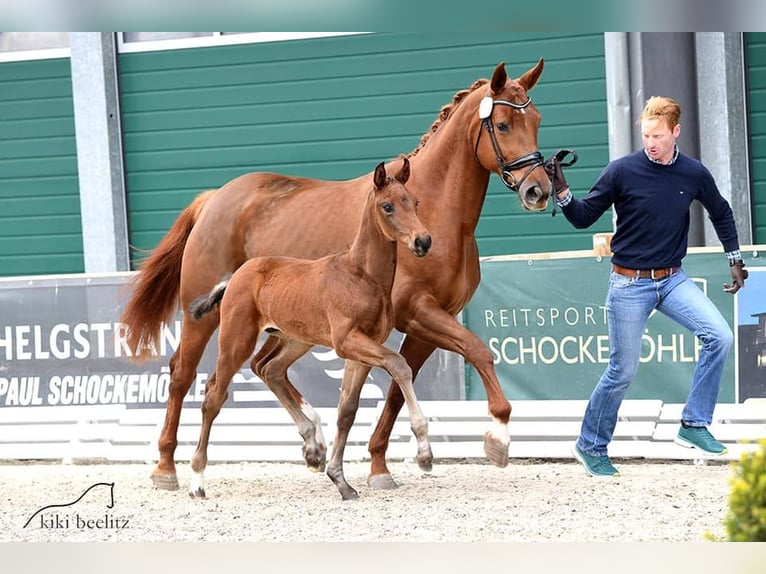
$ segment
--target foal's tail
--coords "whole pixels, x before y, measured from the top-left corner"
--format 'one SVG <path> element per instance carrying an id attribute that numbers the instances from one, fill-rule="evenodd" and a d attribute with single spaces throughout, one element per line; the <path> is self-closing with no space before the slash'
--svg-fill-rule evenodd
<path id="1" fill-rule="evenodd" d="M 178 217 L 170 229 L 151 254 L 142 264 L 140 270 L 125 287 L 135 287 L 120 320 L 126 326 L 126 341 L 136 360 L 146 359 L 154 354 L 163 322 L 167 322 L 177 310 L 180 284 L 182 255 L 189 236 L 204 206 L 210 198 L 214 190 L 209 190 L 198 195 L 193 201 Z"/>
<path id="2" fill-rule="evenodd" d="M 205 315 L 211 312 L 219 304 L 223 297 L 226 289 L 231 278 L 231 274 L 227 274 L 222 281 L 215 285 L 213 289 L 207 294 L 196 298 L 189 306 L 188 311 L 195 320 L 199 320 Z"/>

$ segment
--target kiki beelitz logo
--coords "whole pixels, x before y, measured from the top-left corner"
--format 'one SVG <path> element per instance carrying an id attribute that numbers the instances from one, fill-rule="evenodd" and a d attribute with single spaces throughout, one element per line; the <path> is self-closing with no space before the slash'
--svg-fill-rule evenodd
<path id="1" fill-rule="evenodd" d="M 114 482 L 109 483 L 99 482 L 88 487 L 78 498 L 71 502 L 60 504 L 50 504 L 39 509 L 29 517 L 23 528 L 34 527 L 53 530 L 99 530 L 103 529 L 114 530 L 128 528 L 129 518 L 116 516 L 108 511 L 114 508 Z M 86 497 L 91 491 L 95 491 L 91 496 L 104 496 L 106 511 L 102 514 L 95 515 L 91 512 L 86 513 L 59 510 L 59 509 L 72 508 Z"/>

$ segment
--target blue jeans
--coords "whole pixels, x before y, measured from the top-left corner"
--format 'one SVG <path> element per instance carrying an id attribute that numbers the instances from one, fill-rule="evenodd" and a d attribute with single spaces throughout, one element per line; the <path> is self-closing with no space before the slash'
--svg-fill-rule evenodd
<path id="1" fill-rule="evenodd" d="M 715 305 L 683 271 L 660 280 L 630 277 L 611 272 L 606 302 L 610 352 L 609 363 L 589 399 L 577 443 L 581 451 L 593 456 L 605 456 L 617 422 L 619 408 L 639 365 L 643 333 L 651 312 L 655 309 L 691 331 L 699 338 L 702 345 L 689 392 L 682 414 L 682 420 L 693 426 L 706 426 L 710 424 L 717 399 L 724 366 L 733 341 L 732 330 Z"/>

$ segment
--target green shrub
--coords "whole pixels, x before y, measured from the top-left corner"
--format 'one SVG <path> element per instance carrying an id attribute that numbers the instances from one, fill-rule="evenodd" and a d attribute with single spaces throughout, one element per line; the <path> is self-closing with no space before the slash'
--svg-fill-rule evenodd
<path id="1" fill-rule="evenodd" d="M 755 451 L 743 453 L 738 463 L 733 464 L 734 474 L 730 480 L 731 490 L 728 501 L 729 510 L 724 523 L 726 530 L 726 539 L 731 542 L 766 541 L 766 439 L 758 440 L 759 448 Z"/>

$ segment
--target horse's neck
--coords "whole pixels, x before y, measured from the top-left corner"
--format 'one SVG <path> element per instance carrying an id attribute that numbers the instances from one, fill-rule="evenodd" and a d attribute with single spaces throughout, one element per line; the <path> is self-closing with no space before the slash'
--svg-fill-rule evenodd
<path id="1" fill-rule="evenodd" d="M 473 234 L 478 224 L 489 183 L 490 173 L 480 165 L 474 156 L 473 143 L 468 138 L 468 123 L 467 118 L 457 115 L 448 119 L 429 140 L 427 144 L 411 159 L 412 171 L 419 183 L 417 191 L 421 201 L 427 200 L 430 205 L 450 206 L 448 209 L 438 209 L 438 216 L 429 218 L 429 229 L 436 224 L 448 229 L 461 229 L 466 233 Z M 427 210 L 424 205 L 422 211 L 427 218 L 429 212 L 436 213 L 434 209 Z"/>
<path id="2" fill-rule="evenodd" d="M 372 198 L 368 198 L 365 204 L 361 222 L 354 240 L 346 255 L 347 260 L 353 269 L 363 272 L 378 282 L 389 292 L 392 288 L 396 264 L 397 244 L 384 235 L 378 224 Z"/>

